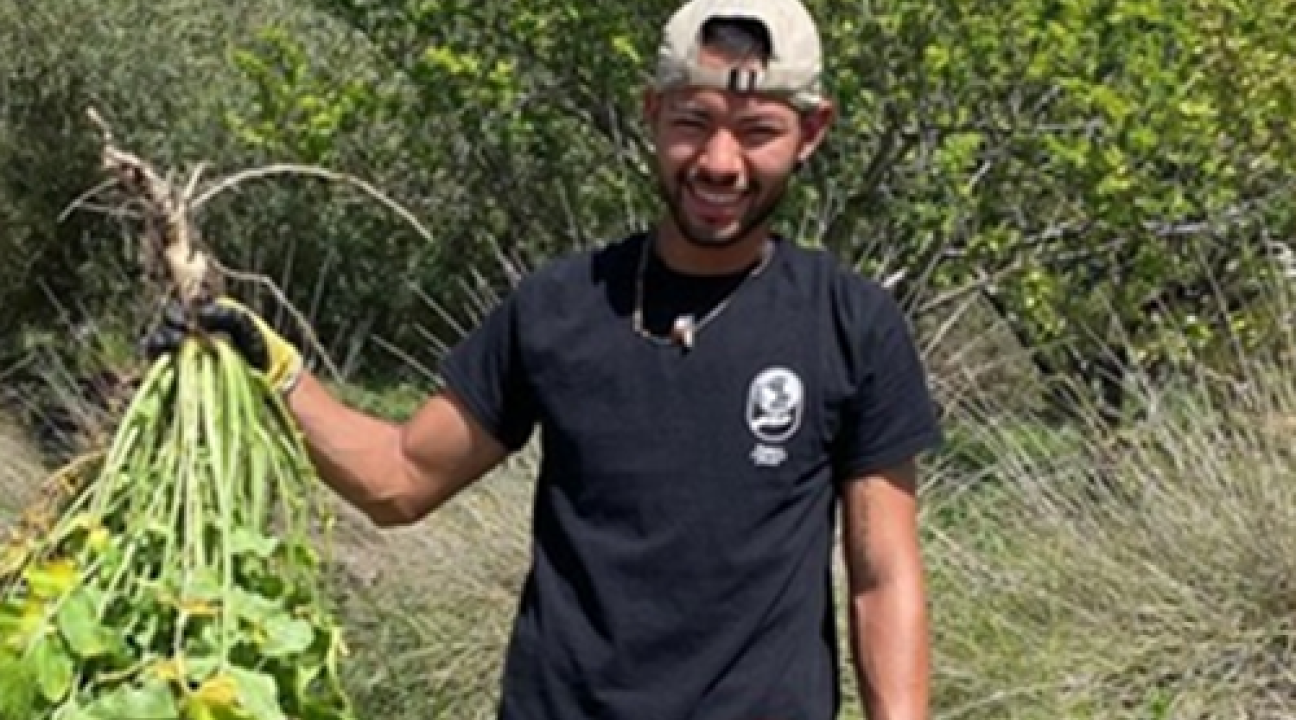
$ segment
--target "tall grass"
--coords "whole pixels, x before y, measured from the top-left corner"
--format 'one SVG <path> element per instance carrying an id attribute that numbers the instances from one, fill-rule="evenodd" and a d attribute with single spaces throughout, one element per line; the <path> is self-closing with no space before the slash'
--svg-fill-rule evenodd
<path id="1" fill-rule="evenodd" d="M 33 499 L 38 482 L 43 473 L 43 460 L 19 422 L 0 410 L 0 528 L 12 519 Z"/>
<path id="2" fill-rule="evenodd" d="M 529 452 L 466 491 L 416 527 L 381 534 L 353 524 L 351 550 L 343 553 L 344 563 L 350 566 L 338 587 L 354 651 L 348 681 L 367 718 L 390 720 L 428 720 L 436 717 L 459 720 L 493 720 L 501 664 L 528 559 L 533 455 Z"/>
<path id="3" fill-rule="evenodd" d="M 960 429 L 974 433 L 991 458 L 987 480 L 973 489 L 951 483 L 935 485 L 930 493 L 927 550 L 933 583 L 940 718 L 1062 718 L 1278 718 L 1296 715 L 1296 490 L 1291 433 L 1296 417 L 1296 384 L 1289 361 L 1244 362 L 1236 382 L 1226 392 L 1204 375 L 1183 379 L 1172 389 L 1143 390 L 1137 397 L 1141 418 L 1115 433 L 1096 421 L 1068 431 L 1052 430 L 1031 416 L 1012 418 L 982 408 L 959 419 Z"/>

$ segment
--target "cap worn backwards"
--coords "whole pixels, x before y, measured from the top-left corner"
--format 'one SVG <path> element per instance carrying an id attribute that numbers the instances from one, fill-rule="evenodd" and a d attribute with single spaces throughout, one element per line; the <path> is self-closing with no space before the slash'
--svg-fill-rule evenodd
<path id="1" fill-rule="evenodd" d="M 663 89 L 688 86 L 767 94 L 783 97 L 800 110 L 812 110 L 822 100 L 822 47 L 816 23 L 800 0 L 689 0 L 672 15 L 665 26 L 659 48 L 654 87 Z M 742 19 L 756 21 L 764 26 L 771 40 L 771 56 L 764 68 L 721 68 L 700 65 L 698 58 L 702 43 L 703 29 L 708 22 L 717 19 Z"/>

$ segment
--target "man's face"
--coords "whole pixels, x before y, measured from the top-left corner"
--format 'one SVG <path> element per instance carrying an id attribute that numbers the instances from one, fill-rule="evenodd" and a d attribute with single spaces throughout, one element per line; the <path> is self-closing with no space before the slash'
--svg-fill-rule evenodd
<path id="1" fill-rule="evenodd" d="M 827 106 L 810 113 L 800 113 L 781 100 L 708 88 L 692 88 L 647 95 L 646 110 L 655 138 L 659 187 L 682 237 L 698 246 L 723 247 L 739 241 L 769 218 L 781 200 L 798 162 L 808 159 L 825 135 L 831 111 Z M 704 52 L 701 61 L 726 68 L 734 64 L 729 58 Z"/>

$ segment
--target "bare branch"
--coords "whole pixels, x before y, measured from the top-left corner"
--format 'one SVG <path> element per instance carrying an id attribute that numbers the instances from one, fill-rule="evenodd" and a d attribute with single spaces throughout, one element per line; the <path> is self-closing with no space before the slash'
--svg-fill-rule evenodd
<path id="1" fill-rule="evenodd" d="M 57 218 L 57 222 L 61 223 L 66 221 L 77 209 L 100 209 L 95 206 L 88 205 L 90 199 L 119 184 L 118 178 L 110 178 L 83 193 L 69 203 Z"/>
<path id="2" fill-rule="evenodd" d="M 222 193 L 232 190 L 245 183 L 274 176 L 291 175 L 305 176 L 350 185 L 359 189 L 382 204 L 411 226 L 421 237 L 429 242 L 434 242 L 434 236 L 417 218 L 413 213 L 370 183 L 348 174 L 332 171 L 316 166 L 289 164 L 276 164 L 242 171 L 215 182 L 190 202 L 189 206 L 193 213 Z"/>

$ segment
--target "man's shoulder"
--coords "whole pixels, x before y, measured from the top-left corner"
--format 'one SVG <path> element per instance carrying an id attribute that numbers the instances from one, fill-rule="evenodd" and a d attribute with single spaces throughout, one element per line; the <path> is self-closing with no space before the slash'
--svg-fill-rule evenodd
<path id="1" fill-rule="evenodd" d="M 576 290 L 585 287 L 600 287 L 627 273 L 633 273 L 638 245 L 643 239 L 643 233 L 633 233 L 602 241 L 590 246 L 565 251 L 542 261 L 522 277 L 518 285 L 521 292 L 549 294 L 561 289 Z"/>
<path id="2" fill-rule="evenodd" d="M 781 239 L 786 248 L 787 266 L 798 280 L 808 286 L 826 292 L 830 300 L 835 304 L 845 303 L 870 307 L 889 302 L 891 295 L 884 282 L 847 263 L 840 255 L 822 246 L 802 244 L 789 239 Z"/>

